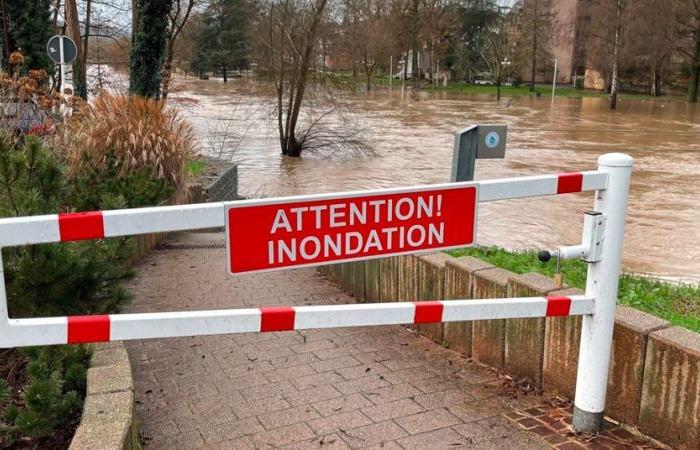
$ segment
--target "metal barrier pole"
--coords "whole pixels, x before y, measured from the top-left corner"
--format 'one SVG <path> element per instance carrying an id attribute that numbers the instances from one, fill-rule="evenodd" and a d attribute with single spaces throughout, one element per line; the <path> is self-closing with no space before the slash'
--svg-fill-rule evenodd
<path id="1" fill-rule="evenodd" d="M 633 158 L 620 152 L 601 155 L 598 161 L 600 170 L 609 173 L 608 184 L 606 190 L 597 191 L 594 209 L 606 216 L 605 230 L 602 246 L 601 261 L 589 263 L 587 275 L 586 295 L 593 298 L 595 302 L 593 315 L 583 316 L 577 375 L 577 381 L 572 425 L 575 431 L 596 433 L 600 430 L 603 418 L 608 378 L 616 307 L 624 230 Z"/>

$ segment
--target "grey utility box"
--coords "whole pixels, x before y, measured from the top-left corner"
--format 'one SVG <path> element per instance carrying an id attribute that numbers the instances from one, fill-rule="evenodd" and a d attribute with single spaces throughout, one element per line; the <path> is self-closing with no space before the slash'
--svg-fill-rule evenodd
<path id="1" fill-rule="evenodd" d="M 476 157 L 477 159 L 492 158 L 504 158 L 506 149 L 507 127 L 503 125 L 478 125 L 478 139 Z"/>

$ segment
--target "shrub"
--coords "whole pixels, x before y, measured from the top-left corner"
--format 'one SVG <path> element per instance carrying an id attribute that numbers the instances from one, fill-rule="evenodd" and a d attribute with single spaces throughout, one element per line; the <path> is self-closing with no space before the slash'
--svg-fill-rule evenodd
<path id="1" fill-rule="evenodd" d="M 119 162 L 113 154 L 108 154 L 105 167 L 100 169 L 89 167 L 85 171 L 74 176 L 71 180 L 73 193 L 70 203 L 76 210 L 100 210 L 114 193 L 118 193 L 126 202 L 126 207 L 134 208 L 157 205 L 172 197 L 174 189 L 167 180 L 152 176 L 152 170 L 149 168 L 132 171 L 120 176 L 122 170 Z"/>
<path id="2" fill-rule="evenodd" d="M 85 346 L 57 346 L 55 347 L 34 347 L 23 350 L 21 361 L 25 363 L 27 381 L 22 390 L 13 390 L 4 380 L 0 379 L 0 410 L 3 422 L 0 426 L 0 437 L 7 446 L 19 438 L 26 437 L 36 439 L 50 436 L 54 429 L 69 422 L 76 424 L 84 398 L 87 368 L 90 356 L 90 348 Z M 50 437 L 51 443 L 56 445 L 54 438 Z"/>
<path id="3" fill-rule="evenodd" d="M 103 240 L 2 248 L 9 310 L 12 317 L 71 315 L 114 312 L 129 297 L 120 282 L 130 274 L 123 262 L 132 254 L 132 240 L 122 238 Z M 0 436 L 6 445 L 22 437 L 24 443 L 36 448 L 56 445 L 55 441 L 65 437 L 65 431 L 56 438 L 56 428 L 77 423 L 84 395 L 86 371 L 89 355 L 87 347 L 56 346 L 32 348 L 13 352 L 11 359 L 6 352 L 0 362 L 0 376 L 22 370 L 24 376 L 13 379 L 13 383 L 0 382 Z M 0 130 L 0 216 L 21 216 L 69 211 L 68 202 L 87 203 L 66 175 L 67 169 L 58 157 L 47 151 L 37 136 L 16 137 Z M 126 207 L 128 201 L 118 192 L 101 189 L 100 207 L 107 209 Z M 135 191 L 127 180 L 125 190 Z"/>
<path id="4" fill-rule="evenodd" d="M 182 193 L 185 179 L 185 163 L 194 152 L 194 136 L 191 125 L 173 109 L 167 107 L 161 102 L 136 96 L 115 95 L 104 93 L 98 96 L 93 105 L 84 105 L 77 117 L 70 125 L 70 130 L 73 136 L 71 145 L 67 155 L 71 173 L 74 175 L 91 170 L 110 170 L 115 167 L 121 177 L 138 170 L 151 170 L 151 175 L 168 181 L 177 195 Z M 111 158 L 117 159 L 115 165 Z"/>

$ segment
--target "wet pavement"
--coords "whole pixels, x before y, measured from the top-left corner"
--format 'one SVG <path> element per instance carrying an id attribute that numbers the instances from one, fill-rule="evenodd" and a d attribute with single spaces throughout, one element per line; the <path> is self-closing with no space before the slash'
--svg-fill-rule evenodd
<path id="1" fill-rule="evenodd" d="M 471 362 L 463 356 L 401 326 L 383 326 L 268 333 L 257 333 L 134 341 L 126 342 L 134 376 L 136 410 L 141 426 L 143 443 L 147 449 L 236 448 L 446 448 L 513 449 L 649 448 L 629 432 L 612 426 L 600 437 L 573 436 L 569 431 L 571 408 L 565 401 L 554 404 L 545 397 L 520 392 L 506 376 Z M 293 305 L 353 303 L 351 298 L 311 268 L 235 277 L 226 274 L 222 233 L 181 233 L 143 260 L 129 286 L 135 300 L 127 312 L 148 312 Z"/>

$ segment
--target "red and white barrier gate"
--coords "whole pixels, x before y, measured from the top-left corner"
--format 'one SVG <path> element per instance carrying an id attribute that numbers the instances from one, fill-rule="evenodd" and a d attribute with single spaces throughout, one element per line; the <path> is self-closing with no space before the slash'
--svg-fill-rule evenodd
<path id="1" fill-rule="evenodd" d="M 582 245 L 560 248 L 560 255 L 577 255 L 590 263 L 585 296 L 546 297 L 286 307 L 37 318 L 9 318 L 0 252 L 0 348 L 42 345 L 219 334 L 378 325 L 583 315 L 573 426 L 578 431 L 597 431 L 601 424 L 605 401 L 632 158 L 623 154 L 601 155 L 597 171 L 368 191 L 268 199 L 24 217 L 0 219 L 0 247 L 59 242 L 226 226 L 229 254 L 228 268 L 231 273 L 255 272 L 412 253 L 471 245 L 475 242 L 476 203 L 596 190 L 593 214 L 586 217 Z"/>

